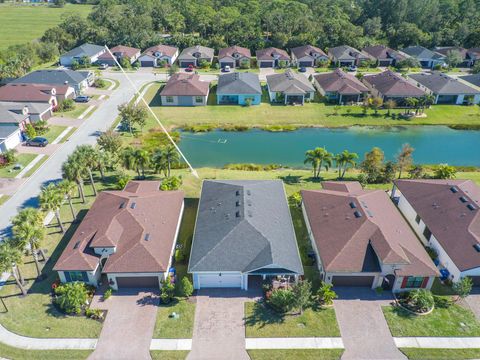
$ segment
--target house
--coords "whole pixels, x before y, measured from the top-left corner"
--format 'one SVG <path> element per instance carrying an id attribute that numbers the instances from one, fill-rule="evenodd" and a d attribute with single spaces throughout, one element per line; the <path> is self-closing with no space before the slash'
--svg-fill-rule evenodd
<path id="1" fill-rule="evenodd" d="M 420 238 L 424 245 L 435 250 L 438 255 L 437 263 L 440 269 L 447 269 L 448 275 L 444 270 L 442 275 L 448 277 L 455 282 L 466 276 L 471 277 L 475 285 L 480 286 L 480 189 L 472 180 L 395 180 L 391 195 L 398 207 Z"/>
<path id="2" fill-rule="evenodd" d="M 469 84 L 473 85 L 478 88 L 480 88 L 480 74 L 470 74 L 472 75 L 467 75 L 461 76 L 458 78 L 465 82 Z"/>
<path id="3" fill-rule="evenodd" d="M 207 101 L 209 93 L 209 83 L 200 80 L 200 76 L 196 74 L 176 73 L 170 77 L 167 83 L 160 92 L 161 100 L 163 106 L 202 106 L 207 105 Z"/>
<path id="4" fill-rule="evenodd" d="M 237 46 L 230 46 L 232 47 L 224 48 L 220 49 L 218 55 L 218 60 L 221 70 L 226 66 L 228 66 L 233 69 L 234 68 L 249 68 L 251 65 L 251 53 L 249 49 L 243 47 Z"/>
<path id="5" fill-rule="evenodd" d="M 182 191 L 159 191 L 160 181 L 130 181 L 122 191 L 104 191 L 100 193 L 70 240 L 54 267 L 58 274 L 61 282 L 83 281 L 94 286 L 107 282 L 114 289 L 140 287 L 159 288 L 161 280 L 167 280 L 182 216 L 184 195 Z"/>
<path id="6" fill-rule="evenodd" d="M 10 83 L 0 88 L 0 101 L 8 102 L 35 103 L 43 103 L 50 104 L 55 109 L 59 102 L 63 101 L 65 99 L 74 97 L 75 92 L 73 88 L 67 85 L 56 86 L 45 84 L 34 84 Z"/>
<path id="7" fill-rule="evenodd" d="M 267 48 L 256 51 L 257 66 L 260 68 L 276 68 L 282 65 L 289 66 L 290 62 L 290 57 L 285 50 L 272 47 Z"/>
<path id="8" fill-rule="evenodd" d="M 303 269 L 299 254 L 295 233 L 282 180 L 263 180 L 223 181 L 205 180 L 202 187 L 188 268 L 188 272 L 193 274 L 194 289 L 211 288 L 240 288 L 246 290 L 264 279 L 279 276 L 284 276 L 297 280 L 299 275 L 303 275 Z"/>
<path id="9" fill-rule="evenodd" d="M 23 102 L 19 103 L 13 102 L 0 102 L 0 107 L 5 107 L 10 111 L 16 113 L 22 113 L 26 109 L 28 110 L 29 120 L 33 123 L 42 120 L 44 121 L 49 119 L 53 114 L 53 108 L 51 104 L 47 103 L 35 103 Z"/>
<path id="10" fill-rule="evenodd" d="M 286 104 L 304 104 L 305 101 L 311 101 L 314 99 L 315 89 L 305 75 L 294 72 L 292 69 L 288 69 L 283 73 L 275 74 L 266 76 L 268 92 L 269 92 L 269 97 L 271 102 L 280 102 Z"/>
<path id="11" fill-rule="evenodd" d="M 30 121 L 28 107 L 22 104 L 12 103 L 4 103 L 0 103 L 0 153 L 13 149 L 23 141 L 23 132 Z"/>
<path id="12" fill-rule="evenodd" d="M 396 66 L 397 62 L 404 60 L 407 56 L 398 52 L 398 51 L 392 49 L 384 45 L 376 45 L 374 46 L 369 46 L 365 47 L 362 51 L 369 55 L 377 61 L 377 66 L 384 67 L 392 66 Z"/>
<path id="13" fill-rule="evenodd" d="M 140 66 L 145 67 L 158 67 L 163 65 L 167 65 L 171 66 L 176 60 L 178 56 L 179 52 L 178 48 L 172 46 L 164 45 L 160 44 L 146 49 L 138 59 Z"/>
<path id="14" fill-rule="evenodd" d="M 369 90 L 372 96 L 377 97 L 381 97 L 384 101 L 393 100 L 398 106 L 402 106 L 406 104 L 405 98 L 419 98 L 425 96 L 426 92 L 398 74 L 388 70 L 381 73 L 370 75 L 364 75 L 362 80 Z"/>
<path id="15" fill-rule="evenodd" d="M 435 104 L 455 104 L 459 105 L 466 104 L 476 104 L 480 103 L 480 91 L 460 81 L 440 72 L 434 72 L 430 73 L 425 73 L 413 74 L 408 77 L 417 82 L 421 88 L 432 94 L 435 98 Z"/>
<path id="16" fill-rule="evenodd" d="M 313 67 L 319 64 L 319 62 L 326 62 L 329 60 L 327 55 L 319 48 L 311 45 L 304 45 L 306 46 L 301 46 L 293 48 L 291 50 L 292 63 L 295 64 L 299 67 Z"/>
<path id="17" fill-rule="evenodd" d="M 422 68 L 427 68 L 432 69 L 437 66 L 446 66 L 445 60 L 445 56 L 440 53 L 432 51 L 424 47 L 420 46 L 410 46 L 401 50 L 402 53 L 414 58 L 418 60 Z"/>
<path id="18" fill-rule="evenodd" d="M 337 286 L 345 286 L 374 288 L 381 287 L 385 290 L 391 290 L 395 292 L 420 288 L 430 289 L 438 272 L 434 264 L 414 233 L 390 200 L 386 192 L 382 190 L 366 190 L 357 182 L 344 182 L 328 181 L 322 183 L 323 190 L 305 190 L 301 192 L 303 214 L 322 281 Z"/>
<path id="19" fill-rule="evenodd" d="M 178 57 L 179 67 L 184 68 L 191 66 L 198 67 L 204 62 L 211 64 L 213 60 L 214 54 L 214 49 L 203 46 L 195 46 L 184 49 Z"/>
<path id="20" fill-rule="evenodd" d="M 358 50 L 346 45 L 342 45 L 344 46 L 335 47 L 328 49 L 328 55 L 334 65 L 338 67 L 361 66 L 365 64 L 366 62 L 374 60 L 371 56 Z"/>
<path id="21" fill-rule="evenodd" d="M 368 89 L 364 84 L 353 75 L 345 72 L 342 69 L 338 68 L 334 71 L 329 73 L 321 73 L 313 76 L 314 84 L 319 93 L 323 96 L 330 102 L 334 102 L 340 104 L 357 103 L 363 101 L 363 99 L 367 97 Z"/>
<path id="22" fill-rule="evenodd" d="M 110 66 L 117 66 L 116 60 L 121 64 L 121 62 L 125 57 L 131 65 L 140 57 L 141 50 L 136 48 L 125 46 L 119 45 L 110 49 L 111 54 L 112 52 L 113 58 L 108 51 L 107 51 L 98 57 L 98 64 L 106 64 Z"/>
<path id="23" fill-rule="evenodd" d="M 106 52 L 105 47 L 86 43 L 71 50 L 60 57 L 60 65 L 67 67 L 71 67 L 74 62 L 82 63 L 85 58 L 88 58 L 89 62 L 93 64 L 96 63 L 99 57 Z"/>
<path id="24" fill-rule="evenodd" d="M 262 91 L 258 75 L 253 73 L 245 72 L 236 72 L 220 75 L 219 77 L 216 94 L 217 98 L 217 104 L 226 104 L 251 105 L 257 105 L 261 103 Z"/>
<path id="25" fill-rule="evenodd" d="M 465 67 L 472 67 L 474 63 L 474 60 L 468 50 L 462 47 L 454 46 L 447 46 L 445 47 L 435 47 L 434 50 L 435 52 L 440 54 L 444 56 L 446 60 L 447 54 L 448 56 L 450 52 L 457 52 L 461 55 L 462 61 L 457 65 L 456 66 L 464 68 Z"/>
<path id="26" fill-rule="evenodd" d="M 67 85 L 73 87 L 77 95 L 92 85 L 94 81 L 95 76 L 93 71 L 76 71 L 68 69 L 54 69 L 50 70 L 37 70 L 23 76 L 13 81 L 13 83 L 34 84 L 45 84 L 57 86 L 62 85 Z"/>
<path id="27" fill-rule="evenodd" d="M 472 48 L 468 49 L 468 55 L 471 60 L 472 58 L 472 66 L 476 64 L 476 63 L 480 61 L 480 47 L 476 47 L 478 48 Z"/>

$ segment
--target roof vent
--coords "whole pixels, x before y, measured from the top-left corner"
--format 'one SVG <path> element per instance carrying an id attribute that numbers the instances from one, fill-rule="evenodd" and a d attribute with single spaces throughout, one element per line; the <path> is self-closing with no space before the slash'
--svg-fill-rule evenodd
<path id="1" fill-rule="evenodd" d="M 475 244 L 473 245 L 474 249 L 478 252 L 480 252 L 480 244 L 476 243 L 478 244 Z"/>
<path id="2" fill-rule="evenodd" d="M 238 189 L 236 192 L 236 196 L 240 196 L 240 192 Z"/>
<path id="3" fill-rule="evenodd" d="M 373 217 L 373 213 L 369 210 L 366 210 L 366 211 L 369 216 L 369 217 Z"/>
<path id="4" fill-rule="evenodd" d="M 149 241 L 150 239 L 150 233 L 146 233 L 144 239 L 145 241 Z"/>
<path id="5" fill-rule="evenodd" d="M 354 212 L 354 216 L 357 218 L 361 218 L 362 216 L 362 215 L 358 210 Z"/>
<path id="6" fill-rule="evenodd" d="M 79 245 L 80 245 L 80 241 L 77 241 L 74 246 L 74 249 L 78 249 Z"/>
<path id="7" fill-rule="evenodd" d="M 131 209 L 135 209 L 136 207 L 136 202 L 133 202 L 130 207 Z"/>
<path id="8" fill-rule="evenodd" d="M 240 216 L 240 211 L 237 211 L 236 213 L 236 217 L 239 218 Z"/>
<path id="9" fill-rule="evenodd" d="M 453 193 L 457 193 L 459 191 L 457 187 L 455 186 L 451 186 L 453 187 L 450 187 L 451 192 Z"/>
<path id="10" fill-rule="evenodd" d="M 471 211 L 478 209 L 472 204 L 468 204 L 467 207 L 469 210 L 473 210 Z"/>
<path id="11" fill-rule="evenodd" d="M 122 202 L 119 207 L 121 209 L 125 208 L 125 202 Z"/>
<path id="12" fill-rule="evenodd" d="M 251 191 L 249 190 L 247 190 L 247 195 L 251 195 Z"/>
<path id="13" fill-rule="evenodd" d="M 240 205 L 240 201 L 236 201 L 236 207 L 239 207 Z"/>
<path id="14" fill-rule="evenodd" d="M 357 204 L 356 206 L 355 202 L 350 202 L 350 204 L 349 204 L 352 209 L 353 209 L 357 208 Z"/>
<path id="15" fill-rule="evenodd" d="M 462 203 L 464 203 L 468 202 L 468 199 L 466 197 L 462 196 L 459 198 Z"/>

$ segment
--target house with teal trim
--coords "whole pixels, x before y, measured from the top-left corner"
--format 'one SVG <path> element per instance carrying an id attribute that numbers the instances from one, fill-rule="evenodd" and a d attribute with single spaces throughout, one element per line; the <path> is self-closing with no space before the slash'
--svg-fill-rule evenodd
<path id="1" fill-rule="evenodd" d="M 222 75 L 219 76 L 216 95 L 217 97 L 217 104 L 242 105 L 257 105 L 261 103 L 262 91 L 258 75 L 253 73 L 245 72 L 235 72 Z"/>

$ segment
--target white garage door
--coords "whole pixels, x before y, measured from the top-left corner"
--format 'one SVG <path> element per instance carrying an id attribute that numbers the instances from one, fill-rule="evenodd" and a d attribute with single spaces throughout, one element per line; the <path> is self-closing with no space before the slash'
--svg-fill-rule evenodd
<path id="1" fill-rule="evenodd" d="M 207 275 L 199 275 L 199 282 L 200 288 L 241 288 L 241 280 L 242 278 L 240 274 L 209 274 Z"/>

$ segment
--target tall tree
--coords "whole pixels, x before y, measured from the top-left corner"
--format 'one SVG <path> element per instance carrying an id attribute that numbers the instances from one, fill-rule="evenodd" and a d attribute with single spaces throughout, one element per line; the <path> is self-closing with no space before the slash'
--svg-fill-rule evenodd
<path id="1" fill-rule="evenodd" d="M 64 195 L 62 190 L 58 187 L 53 182 L 42 188 L 39 198 L 40 206 L 43 210 L 48 212 L 50 211 L 54 212 L 57 221 L 62 233 L 65 233 L 65 228 L 61 219 L 60 212 L 60 208 L 62 204 L 64 199 Z"/>
<path id="2" fill-rule="evenodd" d="M 319 178 L 321 169 L 324 166 L 327 171 L 331 167 L 333 158 L 333 154 L 328 152 L 325 148 L 318 147 L 312 150 L 308 150 L 305 154 L 304 164 L 311 164 L 313 168 L 314 178 Z"/>
<path id="3" fill-rule="evenodd" d="M 16 244 L 9 239 L 0 242 L 0 272 L 10 272 L 14 278 L 17 285 L 21 292 L 23 296 L 27 295 L 27 292 L 24 286 L 25 284 L 22 276 L 19 269 L 19 266 L 22 262 L 22 252 L 15 246 Z"/>
<path id="4" fill-rule="evenodd" d="M 344 150 L 343 152 L 336 155 L 335 158 L 336 163 L 338 168 L 338 177 L 342 179 L 344 178 L 347 168 L 350 166 L 354 167 L 356 165 L 356 161 L 358 158 L 358 154 L 356 153 L 352 153 L 347 150 Z"/>
<path id="5" fill-rule="evenodd" d="M 172 145 L 166 145 L 162 150 L 167 166 L 167 177 L 170 177 L 171 173 L 171 169 L 173 164 L 177 164 L 180 160 L 179 154 L 175 147 Z"/>
<path id="6" fill-rule="evenodd" d="M 412 155 L 414 151 L 414 148 L 409 145 L 411 144 L 406 143 L 404 144 L 403 144 L 401 149 L 397 155 L 397 163 L 399 174 L 398 173 L 398 177 L 400 180 L 403 170 L 407 169 L 412 165 L 413 161 L 413 157 Z"/>
<path id="7" fill-rule="evenodd" d="M 81 160 L 76 153 L 72 153 L 62 165 L 62 177 L 67 180 L 73 181 L 77 184 L 79 192 L 81 198 L 83 203 L 85 203 L 85 199 L 84 184 L 83 179 L 85 175 L 85 169 L 84 165 Z"/>
<path id="8" fill-rule="evenodd" d="M 97 165 L 98 161 L 98 154 L 96 150 L 93 146 L 89 145 L 81 145 L 76 148 L 75 152 L 80 163 L 88 174 L 89 178 L 92 188 L 94 196 L 98 195 L 96 189 L 92 171 Z"/>
<path id="9" fill-rule="evenodd" d="M 78 191 L 77 185 L 72 181 L 68 180 L 63 180 L 57 184 L 58 188 L 61 193 L 68 201 L 72 217 L 74 223 L 76 219 L 76 214 L 75 210 L 73 206 L 72 199 L 72 198 L 77 190 Z"/>

